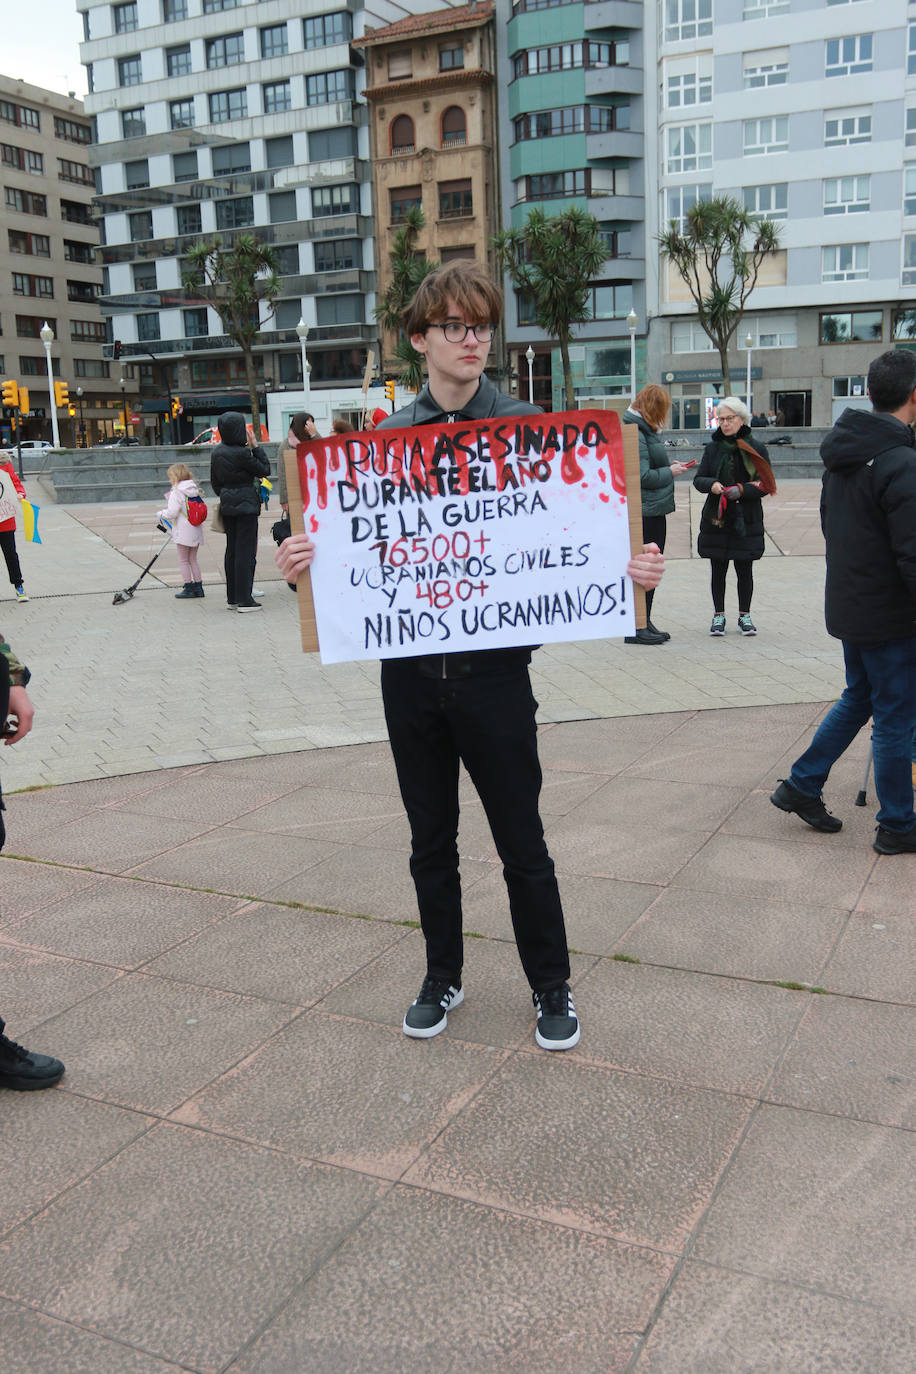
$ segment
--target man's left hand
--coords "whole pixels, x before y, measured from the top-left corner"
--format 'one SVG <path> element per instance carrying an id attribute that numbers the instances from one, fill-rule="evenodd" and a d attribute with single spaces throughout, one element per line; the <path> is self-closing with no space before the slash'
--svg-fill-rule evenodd
<path id="1" fill-rule="evenodd" d="M 634 555 L 630 560 L 627 566 L 627 575 L 646 590 L 655 589 L 661 582 L 665 567 L 663 555 L 655 543 L 643 544 L 642 552 Z"/>

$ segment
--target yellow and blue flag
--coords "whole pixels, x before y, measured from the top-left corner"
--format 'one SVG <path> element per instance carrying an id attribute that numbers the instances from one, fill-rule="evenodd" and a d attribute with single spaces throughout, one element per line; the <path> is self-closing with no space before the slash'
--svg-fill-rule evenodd
<path id="1" fill-rule="evenodd" d="M 38 529 L 38 518 L 40 507 L 26 499 L 22 499 L 23 531 L 27 542 L 42 544 Z"/>

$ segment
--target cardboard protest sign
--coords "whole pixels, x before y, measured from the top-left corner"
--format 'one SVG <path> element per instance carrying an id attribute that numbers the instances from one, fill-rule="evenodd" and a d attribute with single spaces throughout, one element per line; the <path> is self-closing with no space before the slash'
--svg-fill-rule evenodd
<path id="1" fill-rule="evenodd" d="M 636 622 L 635 590 L 625 573 L 632 543 L 641 546 L 636 430 L 624 435 L 618 414 L 611 411 L 581 411 L 335 435 L 301 444 L 287 466 L 292 529 L 307 529 L 318 546 L 310 577 L 298 580 L 304 649 L 320 646 L 322 662 L 400 657 L 633 634 Z M 628 503 L 625 446 L 630 449 L 630 488 L 637 500 Z"/>

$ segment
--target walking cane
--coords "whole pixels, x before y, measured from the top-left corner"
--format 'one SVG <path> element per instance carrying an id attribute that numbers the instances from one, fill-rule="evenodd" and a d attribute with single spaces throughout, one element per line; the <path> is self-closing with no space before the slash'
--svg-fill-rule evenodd
<path id="1" fill-rule="evenodd" d="M 856 797 L 855 805 L 859 807 L 865 807 L 867 803 L 866 798 L 868 781 L 873 762 L 873 745 L 870 739 L 868 753 L 862 786 Z"/>

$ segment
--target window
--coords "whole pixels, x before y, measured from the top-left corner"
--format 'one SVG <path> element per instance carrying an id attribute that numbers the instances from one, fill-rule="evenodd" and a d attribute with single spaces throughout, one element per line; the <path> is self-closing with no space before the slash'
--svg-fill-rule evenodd
<path id="1" fill-rule="evenodd" d="M 354 157 L 356 153 L 356 130 L 351 126 L 343 126 L 332 129 L 316 131 L 308 135 L 309 161 L 313 162 Z"/>
<path id="2" fill-rule="evenodd" d="M 464 52 L 463 45 L 459 43 L 448 43 L 439 47 L 439 71 L 449 71 L 463 69 L 464 65 Z"/>
<path id="3" fill-rule="evenodd" d="M 583 67 L 585 60 L 584 43 L 575 42 L 528 50 L 516 55 L 513 59 L 513 78 L 517 79 L 527 76 L 553 71 L 577 69 Z"/>
<path id="4" fill-rule="evenodd" d="M 294 190 L 273 193 L 268 196 L 269 216 L 271 224 L 294 221 L 297 217 L 296 194 Z"/>
<path id="5" fill-rule="evenodd" d="M 100 293 L 101 288 L 93 283 L 67 279 L 67 300 L 83 303 L 92 303 Z"/>
<path id="6" fill-rule="evenodd" d="M 712 33 L 712 0 L 665 0 L 665 40 L 669 42 L 695 39 Z"/>
<path id="7" fill-rule="evenodd" d="M 825 313 L 820 316 L 819 340 L 821 344 L 880 341 L 883 336 L 883 312 L 879 310 L 853 312 Z"/>
<path id="8" fill-rule="evenodd" d="M 340 294 L 342 295 L 318 297 L 316 301 L 316 318 L 319 326 L 327 326 L 363 323 L 365 316 L 365 308 L 363 296 L 354 294 Z"/>
<path id="9" fill-rule="evenodd" d="M 158 312 L 139 314 L 135 316 L 138 340 L 142 342 L 157 341 L 161 338 Z"/>
<path id="10" fill-rule="evenodd" d="M 91 265 L 95 263 L 95 255 L 91 244 L 63 239 L 64 257 L 66 261 L 76 262 Z"/>
<path id="11" fill-rule="evenodd" d="M 518 199 L 524 201 L 586 196 L 590 194 L 590 176 L 588 170 L 573 170 L 565 172 L 543 173 L 520 178 L 516 185 Z"/>
<path id="12" fill-rule="evenodd" d="M 398 153 L 413 152 L 415 147 L 415 134 L 413 121 L 408 115 L 397 115 L 392 121 L 389 130 L 390 153 Z"/>
<path id="13" fill-rule="evenodd" d="M 412 74 L 412 52 L 408 49 L 403 51 L 389 53 L 387 59 L 387 76 L 389 81 L 395 81 L 410 78 Z"/>
<path id="14" fill-rule="evenodd" d="M 95 186 L 95 174 L 89 167 L 66 159 L 58 159 L 58 170 L 59 180 L 91 186 Z"/>
<path id="15" fill-rule="evenodd" d="M 176 230 L 179 235 L 185 235 L 200 234 L 202 229 L 200 204 L 191 204 L 176 206 Z"/>
<path id="16" fill-rule="evenodd" d="M 110 362 L 94 359 L 74 359 L 74 375 L 79 378 L 104 378 L 110 376 Z"/>
<path id="17" fill-rule="evenodd" d="M 13 293 L 17 295 L 30 296 L 44 298 L 53 298 L 54 294 L 52 277 L 40 276 L 12 272 Z"/>
<path id="18" fill-rule="evenodd" d="M 119 86 L 126 87 L 141 84 L 142 78 L 141 57 L 139 53 L 119 59 L 117 63 L 118 79 Z"/>
<path id="19" fill-rule="evenodd" d="M 132 264 L 133 288 L 135 292 L 149 291 L 157 289 L 157 274 L 155 262 Z"/>
<path id="20" fill-rule="evenodd" d="M 212 152 L 212 167 L 214 176 L 228 175 L 249 171 L 251 166 L 249 143 L 230 144 L 232 145 L 214 146 Z"/>
<path id="21" fill-rule="evenodd" d="M 474 260 L 476 256 L 475 246 L 472 245 L 443 248 L 439 250 L 439 260 L 441 265 L 461 260 Z"/>
<path id="22" fill-rule="evenodd" d="M 667 76 L 665 88 L 667 108 L 672 109 L 708 103 L 712 102 L 712 81 L 711 58 L 701 58 L 696 61 L 691 59 L 689 68 L 681 61 L 668 65 L 680 68 Z"/>
<path id="23" fill-rule="evenodd" d="M 911 75 L 916 73 L 916 24 L 909 24 L 908 30 L 907 74 Z"/>
<path id="24" fill-rule="evenodd" d="M 467 140 L 466 125 L 466 118 L 463 109 L 457 106 L 450 106 L 443 113 L 441 120 L 441 142 L 443 147 L 466 145 Z"/>
<path id="25" fill-rule="evenodd" d="M 822 282 L 841 282 L 867 279 L 869 274 L 869 245 L 865 243 L 824 246 L 822 250 Z"/>
<path id="26" fill-rule="evenodd" d="M 289 80 L 283 80 L 278 82 L 266 83 L 262 86 L 262 106 L 264 114 L 272 114 L 287 111 L 292 108 L 291 95 L 291 89 Z"/>
<path id="27" fill-rule="evenodd" d="M 330 240 L 314 243 L 314 271 L 319 272 L 343 271 L 360 267 L 362 255 L 360 240 L 352 239 Z"/>
<path id="28" fill-rule="evenodd" d="M 470 179 L 464 179 L 446 182 L 440 182 L 438 187 L 439 215 L 441 219 L 464 217 L 474 215 L 473 207 L 472 188 Z"/>
<path id="29" fill-rule="evenodd" d="M 835 400 L 849 397 L 864 397 L 866 393 L 866 378 L 862 374 L 849 376 L 836 377 L 832 378 L 832 395 Z"/>
<path id="30" fill-rule="evenodd" d="M 916 147 L 916 106 L 906 109 L 905 130 L 905 145 L 907 148 Z"/>
<path id="31" fill-rule="evenodd" d="M 360 207 L 358 186 L 354 184 L 316 188 L 312 189 L 312 212 L 315 217 L 323 215 L 337 215 L 358 212 Z"/>
<path id="32" fill-rule="evenodd" d="M 46 376 L 46 361 L 36 356 L 20 355 L 19 360 L 19 370 L 21 375 L 31 377 L 41 377 Z M 56 358 L 52 363 L 52 369 L 55 375 L 59 375 L 59 366 Z"/>
<path id="33" fill-rule="evenodd" d="M 274 255 L 277 266 L 277 273 L 281 276 L 297 275 L 300 269 L 299 260 L 299 249 L 297 244 L 274 246 Z"/>
<path id="34" fill-rule="evenodd" d="M 825 77 L 841 77 L 859 73 L 870 72 L 872 68 L 872 34 L 848 35 L 848 36 L 826 40 L 826 54 Z"/>
<path id="35" fill-rule="evenodd" d="M 17 337 L 40 338 L 40 331 L 45 321 L 43 316 L 35 316 L 15 315 Z M 56 334 L 57 320 L 48 319 L 47 323 Z"/>
<path id="36" fill-rule="evenodd" d="M 286 54 L 288 50 L 287 25 L 284 23 L 260 29 L 259 34 L 260 54 L 263 60 Z"/>
<path id="37" fill-rule="evenodd" d="M 916 168 L 907 166 L 904 170 L 904 192 L 903 211 L 906 216 L 916 215 Z"/>
<path id="38" fill-rule="evenodd" d="M 785 220 L 787 216 L 787 183 L 776 183 L 743 188 L 743 200 L 745 209 L 751 214 L 763 216 L 771 220 Z"/>
<path id="39" fill-rule="evenodd" d="M 607 106 L 599 105 L 567 107 L 521 115 L 514 120 L 514 141 L 534 140 L 574 133 L 601 133 L 630 127 L 630 110 L 628 105 Z"/>
<path id="40" fill-rule="evenodd" d="M 824 179 L 824 215 L 830 215 L 865 212 L 870 211 L 870 175 L 837 177 Z"/>
<path id="41" fill-rule="evenodd" d="M 68 222 L 89 225 L 93 223 L 90 207 L 84 204 L 61 199 L 61 218 Z"/>
<path id="42" fill-rule="evenodd" d="M 170 128 L 175 129 L 193 127 L 195 122 L 193 98 L 186 98 L 169 102 Z"/>
<path id="43" fill-rule="evenodd" d="M 245 117 L 247 113 L 247 100 L 245 87 L 211 94 L 208 96 L 210 122 L 217 123 Z"/>
<path id="44" fill-rule="evenodd" d="M 144 106 L 121 111 L 121 135 L 126 139 L 146 135 L 145 111 Z"/>
<path id="45" fill-rule="evenodd" d="M 288 329 L 294 329 L 302 315 L 302 303 L 301 298 L 278 300 L 274 312 L 274 327 L 279 330 Z"/>
<path id="46" fill-rule="evenodd" d="M 40 152 L 29 150 L 6 144 L 0 144 L 0 160 L 4 165 L 36 175 L 44 175 L 43 156 Z"/>
<path id="47" fill-rule="evenodd" d="M 144 158 L 125 163 L 125 185 L 127 190 L 145 188 L 149 186 L 149 168 L 148 159 Z"/>
<path id="48" fill-rule="evenodd" d="M 81 342 L 107 342 L 107 328 L 104 322 L 78 320 L 70 322 L 70 340 Z"/>
<path id="49" fill-rule="evenodd" d="M 352 17 L 346 10 L 303 20 L 304 48 L 310 49 L 349 42 L 352 35 Z"/>
<path id="50" fill-rule="evenodd" d="M 152 211 L 142 211 L 128 214 L 130 240 L 135 242 L 152 239 L 153 235 Z"/>
<path id="51" fill-rule="evenodd" d="M 895 309 L 892 314 L 892 336 L 893 340 L 906 339 L 916 339 L 916 309 L 911 308 Z"/>
<path id="52" fill-rule="evenodd" d="M 7 186 L 5 190 L 5 203 L 8 208 L 41 217 L 47 217 L 47 198 L 42 195 Z M 88 206 L 86 212 L 88 217 Z"/>
<path id="53" fill-rule="evenodd" d="M 218 229 L 226 229 L 251 226 L 254 222 L 253 197 L 242 197 L 235 199 L 220 200 L 216 202 L 216 223 Z"/>
<path id="54" fill-rule="evenodd" d="M 306 77 L 306 104 L 311 106 L 353 99 L 353 74 L 349 69 L 335 70 Z"/>
<path id="55" fill-rule="evenodd" d="M 181 44 L 166 49 L 166 58 L 167 76 L 174 77 L 189 74 L 192 69 L 190 43 Z"/>
<path id="56" fill-rule="evenodd" d="M 665 193 L 666 204 L 665 223 L 669 224 L 672 220 L 678 229 L 683 230 L 686 225 L 686 213 L 698 202 L 710 199 L 712 194 L 712 186 L 710 182 L 685 186 L 668 188 Z"/>
<path id="57" fill-rule="evenodd" d="M 788 116 L 779 116 L 744 121 L 743 131 L 744 141 L 744 156 L 762 155 L 788 150 Z"/>
<path id="58" fill-rule="evenodd" d="M 165 23 L 177 22 L 188 17 L 187 4 L 187 0 L 163 0 L 163 19 Z"/>
<path id="59" fill-rule="evenodd" d="M 50 239 L 47 235 L 30 233 L 13 229 L 9 229 L 8 233 L 9 253 L 24 254 L 50 258 Z"/>
<path id="60" fill-rule="evenodd" d="M 265 140 L 266 164 L 268 168 L 274 168 L 294 165 L 294 147 L 292 135 L 286 135 Z"/>
<path id="61" fill-rule="evenodd" d="M 235 8 L 241 3 L 241 0 L 203 0 L 203 13 L 207 14 L 221 12 Z"/>
<path id="62" fill-rule="evenodd" d="M 870 113 L 858 113 L 851 111 L 830 112 L 825 119 L 824 147 L 843 146 L 862 143 L 870 143 L 872 134 L 872 118 Z"/>
<path id="63" fill-rule="evenodd" d="M 422 208 L 422 188 L 418 185 L 405 187 L 391 188 L 389 192 L 390 208 L 390 218 L 393 223 L 402 222 L 406 217 L 408 210 L 412 208 Z"/>
<path id="64" fill-rule="evenodd" d="M 122 3 L 113 6 L 114 22 L 114 28 L 116 35 L 137 30 L 138 25 L 137 8 L 136 3 Z"/>
<path id="65" fill-rule="evenodd" d="M 183 321 L 184 335 L 189 338 L 204 337 L 208 336 L 208 310 L 204 308 L 187 309 L 183 311 Z"/>
<path id="66" fill-rule="evenodd" d="M 673 127 L 667 130 L 667 151 L 666 170 L 669 175 L 705 170 L 712 168 L 712 123 L 705 123 Z"/>
<path id="67" fill-rule="evenodd" d="M 54 116 L 54 128 L 55 136 L 63 140 L 80 144 L 89 144 L 91 140 L 91 130 L 89 125 L 80 123 L 71 119 Z"/>
<path id="68" fill-rule="evenodd" d="M 903 285 L 916 285 L 916 234 L 904 234 L 903 243 L 903 259 L 901 279 Z"/>
<path id="69" fill-rule="evenodd" d="M 788 49 L 782 48 L 744 54 L 743 84 L 745 89 L 758 89 L 788 83 L 789 67 L 789 58 Z"/>
<path id="70" fill-rule="evenodd" d="M 5 99 L 0 101 L 0 119 L 15 126 L 32 129 L 40 132 L 40 119 L 39 112 L 32 108 Z"/>
<path id="71" fill-rule="evenodd" d="M 177 183 L 196 179 L 198 175 L 198 165 L 197 152 L 194 150 L 172 155 L 173 180 Z"/>
<path id="72" fill-rule="evenodd" d="M 596 284 L 591 287 L 591 319 L 624 319 L 633 307 L 632 282 L 621 282 L 612 284 Z"/>
<path id="73" fill-rule="evenodd" d="M 241 32 L 221 36 L 206 41 L 205 46 L 206 64 L 207 70 L 240 64 L 244 59 L 244 38 Z"/>

